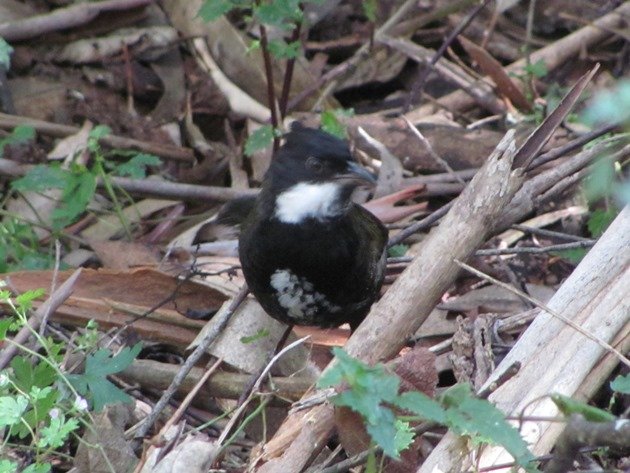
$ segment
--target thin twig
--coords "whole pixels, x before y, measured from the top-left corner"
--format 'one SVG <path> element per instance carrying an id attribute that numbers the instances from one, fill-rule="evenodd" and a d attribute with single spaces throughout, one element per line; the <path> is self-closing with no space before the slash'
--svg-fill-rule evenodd
<path id="1" fill-rule="evenodd" d="M 248 396 L 244 402 L 237 409 L 219 437 L 216 442 L 216 445 L 221 446 L 228 436 L 231 430 L 249 404 L 251 400 L 260 387 L 261 383 L 268 373 L 273 365 L 287 352 L 301 344 L 311 337 L 309 335 L 293 342 L 280 351 L 275 355 L 274 355 L 265 368 L 260 374 Z"/>
<path id="2" fill-rule="evenodd" d="M 208 332 L 195 349 L 188 357 L 175 376 L 170 384 L 154 407 L 150 414 L 145 419 L 138 429 L 135 435 L 134 449 L 139 448 L 139 441 L 146 436 L 149 431 L 171 399 L 190 371 L 201 357 L 205 354 L 208 347 L 215 341 L 227 324 L 233 314 L 248 294 L 248 289 L 245 283 L 239 292 L 230 303 L 225 310 L 220 310 L 215 316 L 215 325 Z"/>
<path id="3" fill-rule="evenodd" d="M 246 385 L 238 399 L 236 407 L 239 407 L 248 399 L 258 380 L 262 374 L 267 368 L 268 362 L 264 363 L 262 367 L 251 377 L 249 382 Z M 275 348 L 273 352 L 269 355 L 271 360 L 275 355 L 281 351 L 293 329 L 293 324 L 286 327 L 282 335 L 277 343 Z"/>
<path id="4" fill-rule="evenodd" d="M 355 70 L 360 62 L 370 57 L 370 50 L 369 45 L 363 45 L 355 52 L 353 56 L 346 61 L 336 66 L 326 73 L 318 78 L 313 84 L 294 96 L 288 103 L 287 108 L 287 114 L 292 111 L 304 100 L 312 95 L 326 84 L 334 85 L 333 82 L 346 74 Z M 417 0 L 406 0 L 398 9 L 395 13 L 388 18 L 377 30 L 374 35 L 375 39 L 388 31 L 407 15 L 412 8 L 416 5 Z M 335 88 L 331 86 L 327 89 L 330 91 Z"/>
<path id="5" fill-rule="evenodd" d="M 422 133 L 413 125 L 409 119 L 403 116 L 404 121 L 405 121 L 412 132 L 418 138 L 428 151 L 430 156 L 441 166 L 457 181 L 466 186 L 466 181 L 462 177 L 455 173 L 453 169 L 434 149 L 430 143 Z"/>
<path id="6" fill-rule="evenodd" d="M 210 368 L 205 371 L 203 375 L 192 389 L 186 396 L 171 417 L 160 430 L 162 434 L 166 434 L 171 426 L 177 423 L 196 395 L 199 391 L 206 383 L 210 377 L 219 367 L 224 360 L 220 357 Z"/>
<path id="7" fill-rule="evenodd" d="M 512 229 L 520 231 L 524 233 L 562 239 L 574 241 L 594 241 L 594 240 L 580 236 L 567 234 L 565 233 L 548 230 L 541 228 L 532 227 L 518 224 L 515 224 L 511 226 Z"/>
<path id="8" fill-rule="evenodd" d="M 447 213 L 452 206 L 454 201 L 451 201 L 423 219 L 409 226 L 389 239 L 387 247 L 390 247 L 400 243 L 412 235 L 420 231 L 430 227 Z"/>
<path id="9" fill-rule="evenodd" d="M 596 129 L 578 137 L 561 146 L 555 148 L 538 156 L 528 167 L 527 172 L 546 163 L 559 158 L 593 140 L 613 130 L 618 127 L 618 124 L 608 124 Z"/>
<path id="10" fill-rule="evenodd" d="M 433 67 L 442 56 L 455 39 L 470 23 L 480 12 L 484 8 L 489 4 L 491 0 L 485 0 L 471 11 L 471 12 L 450 34 L 445 40 L 436 52 L 427 66 L 421 69 L 419 74 L 413 84 L 410 92 L 407 96 L 403 108 L 402 113 L 407 113 L 412 105 L 414 99 L 420 96 L 429 73 L 433 70 Z"/>
<path id="11" fill-rule="evenodd" d="M 589 339 L 596 343 L 605 350 L 609 352 L 618 358 L 618 360 L 630 368 L 630 361 L 619 351 L 602 339 L 585 330 L 570 319 L 548 307 L 547 305 L 517 289 L 494 278 L 476 269 L 471 266 L 456 259 L 455 263 L 462 268 L 481 278 L 486 280 L 519 296 L 528 300 L 546 312 L 562 321 Z"/>
<path id="12" fill-rule="evenodd" d="M 475 252 L 475 256 L 489 256 L 515 254 L 538 254 L 584 248 L 590 248 L 597 242 L 594 240 L 590 240 L 588 241 L 580 241 L 562 244 L 546 246 L 544 247 L 521 247 L 507 248 L 485 249 L 478 250 Z"/>

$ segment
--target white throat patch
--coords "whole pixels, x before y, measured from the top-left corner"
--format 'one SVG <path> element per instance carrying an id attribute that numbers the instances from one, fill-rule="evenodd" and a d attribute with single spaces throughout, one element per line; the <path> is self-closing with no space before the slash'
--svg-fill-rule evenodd
<path id="1" fill-rule="evenodd" d="M 274 216 L 284 223 L 297 224 L 309 217 L 321 220 L 338 215 L 342 212 L 339 201 L 339 195 L 341 187 L 338 183 L 321 183 L 317 184 L 305 183 L 299 183 L 282 192 L 276 199 L 276 204 Z"/>

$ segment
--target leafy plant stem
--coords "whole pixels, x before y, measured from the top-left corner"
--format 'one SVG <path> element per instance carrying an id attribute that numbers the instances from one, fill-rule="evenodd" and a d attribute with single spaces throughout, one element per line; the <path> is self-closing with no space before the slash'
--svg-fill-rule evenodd
<path id="1" fill-rule="evenodd" d="M 273 128 L 276 129 L 279 123 L 278 118 L 274 85 L 272 62 L 269 50 L 267 33 L 266 28 L 263 24 L 260 24 L 260 41 L 264 63 L 267 86 L 268 103 L 271 114 L 271 123 Z M 279 145 L 279 138 L 274 136 L 274 151 L 278 149 Z"/>
<path id="2" fill-rule="evenodd" d="M 289 96 L 293 75 L 295 63 L 295 58 L 292 57 L 287 60 L 282 91 L 279 106 L 280 116 L 282 119 L 286 116 Z M 300 39 L 302 22 L 298 22 L 295 26 L 291 35 L 290 42 L 294 42 Z"/>
<path id="3" fill-rule="evenodd" d="M 63 380 L 66 385 L 72 394 L 77 398 L 81 397 L 79 394 L 67 379 L 63 372 L 59 368 L 56 363 L 54 363 L 46 357 L 34 351 L 23 345 L 16 343 L 12 340 L 7 337 L 4 341 L 12 345 L 34 357 L 35 357 L 42 361 L 48 365 L 55 371 L 59 378 L 59 379 Z M 92 422 L 95 422 L 88 411 L 87 414 Z M 35 336 L 39 338 L 39 334 L 31 329 Z M 44 343 L 42 346 L 47 350 L 47 348 Z"/>
<path id="4" fill-rule="evenodd" d="M 528 13 L 526 27 L 526 39 L 524 47 L 525 49 L 525 56 L 526 70 L 530 70 L 532 65 L 531 60 L 531 44 L 533 32 L 534 17 L 537 0 L 530 0 L 528 8 Z M 535 76 L 530 73 L 528 78 L 530 79 L 524 81 L 525 86 L 529 89 L 528 91 L 531 97 L 535 97 L 535 91 L 534 82 Z"/>
<path id="5" fill-rule="evenodd" d="M 102 179 L 103 185 L 114 206 L 114 210 L 120 221 L 126 235 L 129 240 L 133 239 L 131 233 L 128 223 L 124 214 L 119 200 L 113 188 L 110 176 L 105 170 L 103 166 L 103 158 L 98 154 L 95 160 L 95 169 L 98 176 Z"/>
<path id="6" fill-rule="evenodd" d="M 270 401 L 271 397 L 267 396 L 262 400 L 253 412 L 243 419 L 243 421 L 239 423 L 238 428 L 234 432 L 225 442 L 221 447 L 221 451 L 225 451 L 225 450 L 237 437 L 242 430 L 257 416 L 261 413 Z"/>
<path id="7" fill-rule="evenodd" d="M 11 218 L 18 220 L 27 224 L 36 227 L 43 229 L 51 233 L 51 237 L 55 239 L 59 239 L 64 238 L 81 244 L 85 244 L 85 241 L 79 237 L 71 234 L 57 231 L 55 231 L 45 224 L 40 221 L 27 220 L 21 215 L 16 214 L 5 210 L 0 208 L 0 216 Z M 26 244 L 22 243 L 20 244 L 26 248 Z"/>

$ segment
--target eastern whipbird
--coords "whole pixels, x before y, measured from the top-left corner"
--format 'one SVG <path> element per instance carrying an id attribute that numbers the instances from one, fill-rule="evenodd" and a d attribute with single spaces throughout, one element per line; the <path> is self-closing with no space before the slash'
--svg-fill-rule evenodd
<path id="1" fill-rule="evenodd" d="M 282 146 L 276 152 L 264 179 L 253 209 L 243 223 L 239 240 L 239 256 L 246 281 L 252 293 L 270 316 L 288 324 L 334 327 L 347 322 L 354 330 L 367 314 L 382 285 L 386 261 L 387 231 L 381 222 L 367 210 L 350 199 L 356 187 L 375 184 L 374 176 L 354 161 L 346 142 L 325 132 L 294 123 Z"/>

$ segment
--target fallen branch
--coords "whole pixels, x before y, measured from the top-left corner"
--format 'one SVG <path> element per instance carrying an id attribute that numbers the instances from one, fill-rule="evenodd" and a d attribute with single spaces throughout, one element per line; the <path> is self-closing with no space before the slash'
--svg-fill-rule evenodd
<path id="1" fill-rule="evenodd" d="M 556 417 L 558 413 L 557 406 L 546 396 L 553 392 L 573 397 L 606 352 L 605 348 L 580 334 L 572 327 L 543 310 L 536 318 L 491 376 L 486 385 L 490 384 L 513 362 L 518 361 L 522 364 L 519 374 L 490 395 L 491 400 L 508 415 L 518 416 L 523 414 L 535 420 L 526 421 L 520 428 L 529 435 L 534 455 L 543 455 L 552 449 L 563 425 L 540 420 Z M 619 352 L 630 331 L 627 290 L 630 285 L 630 234 L 627 230 L 630 225 L 630 206 L 626 206 L 593 248 L 547 304 L 550 309 L 569 319 L 593 336 L 610 344 Z M 510 461 L 511 457 L 503 450 L 497 447 L 488 448 L 476 459 L 454 435 L 448 433 L 417 472 L 424 473 L 440 470 L 446 472 L 465 471 L 468 467 L 481 468 L 496 466 Z M 611 363 L 606 370 L 600 369 L 597 374 L 600 382 L 607 377 L 616 363 Z M 591 383 L 592 389 L 598 383 Z"/>
<path id="2" fill-rule="evenodd" d="M 552 71 L 567 60 L 583 51 L 590 46 L 612 35 L 611 29 L 623 28 L 625 20 L 630 14 L 630 2 L 625 2 L 613 11 L 606 15 L 596 20 L 590 25 L 582 28 L 530 54 L 530 62 L 535 63 L 539 61 L 544 61 L 548 71 Z M 464 91 L 458 90 L 436 100 L 441 106 L 451 111 L 463 111 L 475 106 L 476 102 Z M 406 116 L 413 124 L 426 116 L 432 114 L 435 108 L 434 104 L 426 104 L 410 111 Z M 526 66 L 525 58 L 511 64 L 505 68 L 507 73 L 513 73 L 518 72 Z"/>
<path id="3" fill-rule="evenodd" d="M 573 415 L 557 443 L 553 459 L 545 469 L 546 473 L 562 473 L 573 469 L 573 463 L 582 447 L 607 447 L 628 452 L 630 444 L 630 422 L 627 418 L 608 422 L 591 422 L 578 415 Z"/>
<path id="4" fill-rule="evenodd" d="M 112 176 L 110 180 L 112 185 L 120 188 L 128 193 L 140 196 L 180 200 L 213 201 L 223 202 L 240 197 L 257 195 L 258 189 L 242 190 L 227 187 L 207 186 L 188 184 L 184 184 L 155 179 L 136 179 Z M 34 166 L 19 164 L 0 157 L 0 175 L 6 175 L 18 177 L 27 173 Z M 105 184 L 100 177 L 97 181 L 97 187 L 102 188 Z"/>
<path id="5" fill-rule="evenodd" d="M 195 159 L 193 150 L 186 148 L 169 145 L 147 142 L 115 135 L 106 135 L 99 139 L 99 142 L 113 148 L 126 149 L 132 149 L 156 155 L 162 158 L 193 163 Z M 81 129 L 75 126 L 58 124 L 23 116 L 12 115 L 0 113 L 0 128 L 5 129 L 12 129 L 18 126 L 29 126 L 33 128 L 39 133 L 61 138 L 77 134 Z"/>
<path id="6" fill-rule="evenodd" d="M 54 10 L 49 13 L 34 16 L 19 20 L 0 23 L 0 36 L 7 41 L 19 41 L 36 37 L 41 37 L 47 33 L 84 25 L 103 12 L 112 11 L 128 10 L 149 5 L 153 0 L 105 0 L 98 2 L 91 2 L 73 4 L 67 7 Z"/>
<path id="7" fill-rule="evenodd" d="M 214 317 L 215 323 L 214 329 L 208 332 L 179 369 L 172 381 L 153 408 L 151 412 L 143 421 L 135 433 L 135 437 L 136 441 L 142 439 L 150 430 L 172 398 L 186 377 L 193 367 L 206 352 L 207 348 L 217 339 L 235 311 L 247 295 L 248 289 L 245 284 L 239 292 L 230 302 L 225 304 Z"/>
<path id="8" fill-rule="evenodd" d="M 171 363 L 164 363 L 152 360 L 139 359 L 134 362 L 117 376 L 127 383 L 140 385 L 143 389 L 152 389 L 159 392 L 164 391 L 168 387 L 181 367 Z M 230 399 L 237 400 L 250 380 L 252 375 L 237 372 L 219 371 L 214 374 L 204 385 L 203 389 L 197 394 L 196 400 L 202 405 L 206 405 L 214 399 Z M 312 384 L 312 377 L 308 376 L 304 377 L 294 376 L 289 377 L 273 376 L 273 392 L 276 396 L 271 403 L 272 406 L 287 406 L 287 401 L 298 401 Z M 206 370 L 199 367 L 193 367 L 176 391 L 178 396 L 182 396 L 191 391 L 203 376 Z"/>

